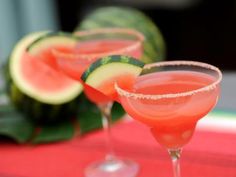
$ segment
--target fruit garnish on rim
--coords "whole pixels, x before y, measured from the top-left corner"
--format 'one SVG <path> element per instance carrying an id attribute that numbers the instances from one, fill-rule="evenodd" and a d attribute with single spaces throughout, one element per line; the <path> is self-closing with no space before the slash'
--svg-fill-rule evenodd
<path id="1" fill-rule="evenodd" d="M 118 96 L 115 90 L 114 85 L 116 82 L 124 88 L 129 89 L 133 84 L 135 79 L 142 71 L 144 64 L 143 62 L 132 57 L 121 55 L 114 55 L 110 56 L 107 56 L 99 59 L 90 65 L 90 67 L 82 74 L 81 79 L 84 83 L 85 87 L 92 88 L 90 89 L 84 89 L 89 93 L 86 93 L 94 102 L 98 103 L 102 101 L 101 94 L 108 99 L 112 101 L 119 101 Z"/>

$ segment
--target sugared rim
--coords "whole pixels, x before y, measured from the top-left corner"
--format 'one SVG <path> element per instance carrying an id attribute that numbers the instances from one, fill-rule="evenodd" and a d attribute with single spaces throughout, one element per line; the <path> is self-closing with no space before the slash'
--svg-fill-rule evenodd
<path id="1" fill-rule="evenodd" d="M 156 94 L 158 95 L 145 94 L 129 92 L 120 88 L 116 82 L 115 84 L 115 88 L 119 95 L 136 99 L 146 99 L 155 100 L 167 98 L 172 98 L 190 96 L 196 94 L 200 92 L 209 91 L 215 89 L 222 79 L 222 74 L 220 70 L 216 67 L 212 65 L 200 62 L 194 61 L 167 61 L 165 62 L 160 62 L 148 64 L 147 63 L 144 67 L 144 69 L 149 69 L 153 67 L 172 66 L 178 66 L 182 65 L 189 66 L 195 66 L 200 67 L 214 71 L 218 74 L 218 77 L 216 81 L 208 85 L 198 89 L 192 91 L 182 92 L 171 94 Z"/>
<path id="2" fill-rule="evenodd" d="M 112 33 L 129 34 L 137 37 L 137 41 L 135 42 L 131 45 L 127 47 L 120 48 L 119 50 L 115 50 L 110 52 L 106 52 L 97 54 L 73 54 L 65 53 L 58 51 L 55 49 L 52 51 L 56 56 L 65 57 L 69 59 L 74 59 L 78 58 L 82 59 L 91 60 L 95 58 L 99 58 L 104 56 L 107 55 L 121 54 L 124 53 L 134 50 L 142 45 L 142 43 L 145 39 L 142 33 L 139 32 L 133 29 L 125 28 L 101 28 L 97 29 L 87 30 L 82 31 L 78 31 L 74 33 L 77 36 L 86 36 L 93 35 L 101 33 Z"/>

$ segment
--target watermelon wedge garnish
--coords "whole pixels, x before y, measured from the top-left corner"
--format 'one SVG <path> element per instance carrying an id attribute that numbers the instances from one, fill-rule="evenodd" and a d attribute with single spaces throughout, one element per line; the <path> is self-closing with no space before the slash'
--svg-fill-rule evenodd
<path id="1" fill-rule="evenodd" d="M 116 82 L 124 88 L 131 88 L 136 77 L 142 72 L 142 68 L 144 65 L 144 63 L 132 57 L 125 56 L 121 55 L 114 55 L 105 57 L 99 59 L 90 65 L 90 66 L 83 74 L 81 78 L 84 82 L 86 86 L 87 85 L 97 91 L 98 91 L 110 99 L 114 101 L 114 100 L 119 101 L 118 98 L 114 85 Z M 94 91 L 87 91 L 85 86 L 85 91 L 87 95 L 89 95 L 90 98 L 94 98 L 95 102 L 99 102 L 99 100 L 96 100 L 97 96 L 96 92 Z"/>

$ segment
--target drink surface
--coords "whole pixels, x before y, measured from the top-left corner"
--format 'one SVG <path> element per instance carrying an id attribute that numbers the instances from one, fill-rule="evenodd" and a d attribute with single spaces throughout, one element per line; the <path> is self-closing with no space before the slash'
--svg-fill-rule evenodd
<path id="1" fill-rule="evenodd" d="M 118 50 L 122 48 L 123 48 L 127 47 L 131 45 L 136 41 L 124 39 L 101 39 L 99 40 L 93 40 L 89 41 L 79 42 L 76 48 L 76 52 L 82 54 L 87 54 L 98 55 L 102 53 L 105 53 Z"/>
<path id="2" fill-rule="evenodd" d="M 136 42 L 132 40 L 120 39 L 103 39 L 99 40 L 95 40 L 85 41 L 79 42 L 75 49 L 72 49 L 74 50 L 65 52 L 72 55 L 68 57 L 65 55 L 58 56 L 57 58 L 60 68 L 67 74 L 71 77 L 77 80 L 80 80 L 80 78 L 83 72 L 88 68 L 91 63 L 95 61 L 99 58 L 105 56 L 110 54 L 108 53 L 117 54 L 122 54 L 132 56 L 138 58 L 140 57 L 141 53 L 141 47 L 140 47 L 135 50 L 126 51 L 122 49 L 124 49 L 134 44 Z"/>
<path id="3" fill-rule="evenodd" d="M 136 58 L 140 58 L 142 50 L 141 45 L 135 49 L 125 50 L 134 45 L 137 42 L 133 40 L 121 39 L 103 39 L 99 40 L 92 40 L 79 42 L 75 49 L 71 50 L 67 49 L 61 49 L 64 53 L 70 55 L 57 55 L 57 60 L 59 68 L 65 73 L 72 78 L 81 82 L 80 78 L 82 74 L 90 65 L 92 63 L 101 57 L 103 57 L 111 54 L 119 54 L 131 56 Z M 100 92 L 87 85 L 84 85 L 84 90 L 88 98 L 92 101 L 98 104 L 103 102 L 104 103 L 113 100 L 114 96 L 109 97 L 109 98 Z M 102 87 L 106 90 L 110 91 L 114 83 L 112 80 L 104 83 Z M 129 80 L 129 76 L 124 78 L 128 78 Z M 113 94 L 115 93 L 110 93 Z"/>
<path id="4" fill-rule="evenodd" d="M 133 88 L 133 92 L 148 95 L 153 95 L 176 94 L 176 97 L 171 98 L 149 99 L 134 99 L 136 98 L 122 96 L 121 99 L 123 106 L 126 110 L 133 118 L 146 124 L 151 127 L 152 132 L 156 139 L 163 145 L 170 148 L 180 147 L 181 146 L 188 142 L 192 135 L 197 121 L 208 113 L 214 106 L 216 104 L 219 92 L 219 88 L 217 87 L 213 89 L 184 96 L 182 93 L 189 92 L 205 87 L 214 82 L 215 78 L 214 77 L 203 73 L 190 71 L 166 71 L 162 72 L 159 72 L 143 75 L 138 78 Z"/>

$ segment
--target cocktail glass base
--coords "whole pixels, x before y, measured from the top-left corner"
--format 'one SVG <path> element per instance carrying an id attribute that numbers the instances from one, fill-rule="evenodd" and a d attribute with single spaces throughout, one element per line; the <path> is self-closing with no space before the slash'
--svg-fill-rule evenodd
<path id="1" fill-rule="evenodd" d="M 114 158 L 116 159 L 112 159 L 101 161 L 96 162 L 87 167 L 85 171 L 85 176 L 88 177 L 136 177 L 138 173 L 139 169 L 139 165 L 136 163 L 130 160 L 124 159 L 120 159 Z"/>

